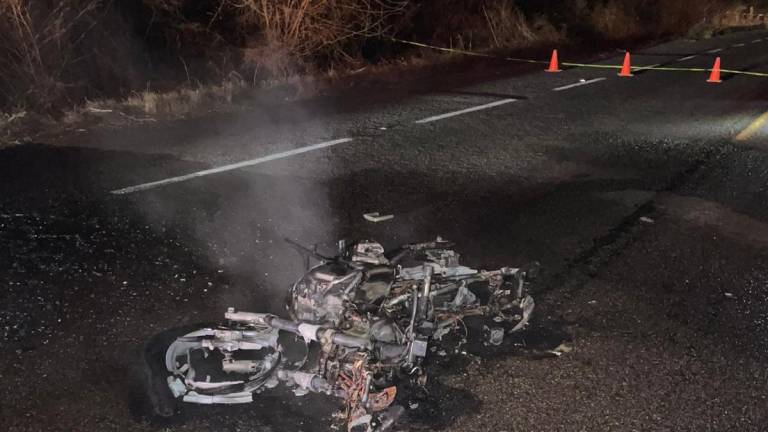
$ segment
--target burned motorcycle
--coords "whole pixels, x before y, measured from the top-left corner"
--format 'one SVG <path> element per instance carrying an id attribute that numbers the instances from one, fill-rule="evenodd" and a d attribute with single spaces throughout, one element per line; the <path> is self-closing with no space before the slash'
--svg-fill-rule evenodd
<path id="1" fill-rule="evenodd" d="M 467 316 L 483 316 L 493 324 L 489 343 L 498 344 L 505 334 L 521 330 L 529 321 L 534 305 L 526 280 L 533 272 L 507 267 L 492 271 L 476 270 L 459 264 L 459 254 L 450 248 L 450 244 L 439 238 L 433 242 L 406 245 L 388 254 L 379 243 L 368 241 L 357 242 L 349 247 L 341 245 L 338 257 L 324 257 L 312 250 L 293 244 L 304 255 L 307 272 L 290 288 L 286 302 L 288 319 L 271 314 L 237 311 L 231 308 L 224 314 L 225 324 L 197 330 L 178 338 L 166 348 L 164 363 L 168 388 L 176 399 L 199 404 L 234 404 L 251 402 L 256 395 L 282 384 L 292 389 L 297 396 L 313 391 L 340 398 L 345 402 L 345 417 L 349 431 L 381 431 L 391 427 L 403 410 L 395 401 L 398 383 L 405 379 L 421 382 L 426 379 L 425 360 L 430 354 L 430 346 L 461 326 Z M 309 268 L 310 259 L 318 260 L 319 264 Z"/>

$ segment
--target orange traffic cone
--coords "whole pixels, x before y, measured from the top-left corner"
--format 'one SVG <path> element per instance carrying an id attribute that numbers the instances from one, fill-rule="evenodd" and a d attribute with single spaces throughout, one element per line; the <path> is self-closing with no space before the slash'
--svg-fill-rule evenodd
<path id="1" fill-rule="evenodd" d="M 618 76 L 625 77 L 632 77 L 631 68 L 630 53 L 626 52 L 623 63 L 622 67 L 618 75 Z"/>
<path id="2" fill-rule="evenodd" d="M 721 57 L 716 57 L 709 79 L 706 81 L 709 83 L 722 83 L 721 78 Z"/>
<path id="3" fill-rule="evenodd" d="M 548 72 L 552 73 L 561 72 L 559 68 L 558 59 L 558 53 L 556 49 L 554 49 L 552 53 L 552 54 L 549 66 L 545 71 Z"/>

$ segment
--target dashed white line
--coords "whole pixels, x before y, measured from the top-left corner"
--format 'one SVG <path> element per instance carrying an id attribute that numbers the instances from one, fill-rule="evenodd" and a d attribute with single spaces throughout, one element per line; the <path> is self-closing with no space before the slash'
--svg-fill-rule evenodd
<path id="1" fill-rule="evenodd" d="M 553 89 L 553 91 L 561 91 L 581 86 L 587 85 L 605 80 L 606 78 L 604 77 L 600 77 L 602 78 L 597 78 L 576 83 L 559 87 Z"/>
<path id="2" fill-rule="evenodd" d="M 746 46 L 746 44 L 744 43 L 738 43 L 731 46 L 735 48 L 742 47 Z"/>
<path id="3" fill-rule="evenodd" d="M 422 124 L 440 120 L 464 114 L 476 111 L 487 109 L 517 101 L 517 99 L 504 99 L 498 101 L 465 109 L 434 116 L 425 118 L 424 119 L 416 120 L 415 123 Z"/>
<path id="4" fill-rule="evenodd" d="M 758 43 L 762 42 L 762 39 L 755 39 L 757 40 L 753 40 L 752 43 Z"/>
<path id="5" fill-rule="evenodd" d="M 199 171 L 184 175 L 128 187 L 111 191 L 112 194 L 122 195 L 146 190 L 174 183 L 177 183 L 200 177 L 224 172 L 255 165 L 284 158 L 349 142 L 354 140 L 351 138 L 344 138 L 324 142 L 287 151 L 281 152 L 258 158 L 227 165 L 215 168 Z"/>
<path id="6" fill-rule="evenodd" d="M 716 53 L 723 51 L 723 49 L 721 48 L 717 48 L 707 51 L 706 52 L 711 54 Z"/>
<path id="7" fill-rule="evenodd" d="M 697 55 L 688 55 L 690 56 L 683 57 L 678 59 L 677 61 L 679 62 L 689 60 L 697 57 Z"/>

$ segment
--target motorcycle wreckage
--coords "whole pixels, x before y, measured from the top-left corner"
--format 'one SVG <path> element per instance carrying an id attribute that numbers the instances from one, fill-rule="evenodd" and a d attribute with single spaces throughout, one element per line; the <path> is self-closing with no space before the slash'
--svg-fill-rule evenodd
<path id="1" fill-rule="evenodd" d="M 341 398 L 345 404 L 344 414 L 348 430 L 356 432 L 388 430 L 405 410 L 395 402 L 397 386 L 404 379 L 417 383 L 426 383 L 425 360 L 446 335 L 462 327 L 465 317 L 478 316 L 488 321 L 487 343 L 499 345 L 505 335 L 524 329 L 530 318 L 535 303 L 528 292 L 528 282 L 536 269 L 503 268 L 491 271 L 473 269 L 459 264 L 459 254 L 450 248 L 451 244 L 438 237 L 436 241 L 406 245 L 390 253 L 374 241 L 360 241 L 348 247 L 340 242 L 338 256 L 323 257 L 315 251 L 289 241 L 303 256 L 307 271 L 289 290 L 286 301 L 288 319 L 271 314 L 226 310 L 224 324 L 193 331 L 173 340 L 165 351 L 163 375 L 175 400 L 201 404 L 235 404 L 252 402 L 255 395 L 282 384 L 299 396 L 313 392 Z M 320 263 L 310 268 L 311 258 Z"/>

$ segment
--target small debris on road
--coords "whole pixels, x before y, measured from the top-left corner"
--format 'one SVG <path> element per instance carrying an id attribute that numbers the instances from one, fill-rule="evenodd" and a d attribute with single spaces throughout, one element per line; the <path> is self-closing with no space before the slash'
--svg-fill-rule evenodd
<path id="1" fill-rule="evenodd" d="M 574 349 L 564 343 L 562 343 L 554 349 L 549 351 L 549 353 L 554 354 L 554 355 L 559 357 L 563 354 L 571 352 Z"/>
<path id="2" fill-rule="evenodd" d="M 111 113 L 114 111 L 111 109 L 102 109 L 94 107 L 88 107 L 87 106 L 86 111 L 93 113 Z"/>
<path id="3" fill-rule="evenodd" d="M 382 215 L 378 212 L 373 212 L 369 213 L 365 213 L 363 216 L 367 221 L 376 223 L 390 220 L 394 218 L 394 215 L 391 214 L 387 215 Z"/>
<path id="4" fill-rule="evenodd" d="M 653 219 L 649 217 L 643 216 L 639 218 L 640 221 L 644 223 L 652 224 L 655 222 L 654 219 Z"/>
<path id="5" fill-rule="evenodd" d="M 504 337 L 505 329 L 501 327 L 493 327 L 489 328 L 488 326 L 484 326 L 484 331 L 486 335 L 486 343 L 491 345 L 498 346 L 502 344 Z"/>
<path id="6" fill-rule="evenodd" d="M 725 292 L 724 294 L 726 298 L 730 299 L 734 299 L 736 298 L 734 294 L 729 292 Z"/>

